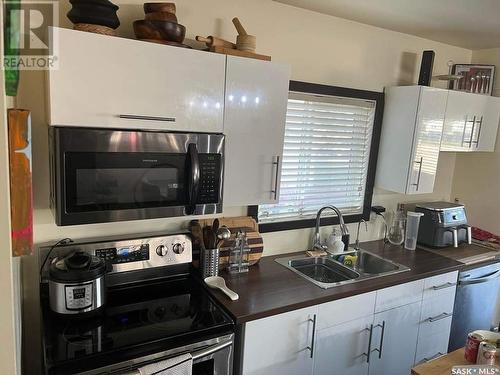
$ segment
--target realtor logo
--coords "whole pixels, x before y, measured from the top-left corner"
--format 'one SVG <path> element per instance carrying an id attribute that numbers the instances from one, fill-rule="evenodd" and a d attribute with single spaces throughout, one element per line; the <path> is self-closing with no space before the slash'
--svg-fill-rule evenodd
<path id="1" fill-rule="evenodd" d="M 5 52 L 3 58 L 3 69 L 32 70 L 38 70 L 57 69 L 58 38 L 56 33 L 49 32 L 49 26 L 57 26 L 59 14 L 58 1 L 45 1 L 33 0 L 29 1 L 9 0 L 4 1 L 5 7 L 5 18 L 6 28 L 4 37 L 5 45 Z"/>

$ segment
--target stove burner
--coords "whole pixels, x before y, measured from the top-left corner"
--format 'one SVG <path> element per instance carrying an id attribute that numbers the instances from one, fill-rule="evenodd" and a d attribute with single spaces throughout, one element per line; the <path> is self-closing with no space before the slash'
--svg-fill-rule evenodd
<path id="1" fill-rule="evenodd" d="M 131 287 L 125 287 L 110 291 L 108 298 L 109 302 L 102 315 L 91 318 L 75 320 L 54 319 L 47 306 L 44 307 L 45 331 L 44 343 L 47 366 L 56 368 L 60 364 L 75 363 L 76 368 L 95 365 L 93 361 L 101 361 L 101 366 L 114 358 L 119 353 L 124 356 L 130 355 L 130 348 L 134 348 L 134 354 L 137 358 L 137 351 L 148 353 L 154 350 L 165 349 L 170 345 L 178 346 L 182 340 L 198 340 L 211 332 L 217 334 L 232 331 L 232 322 L 213 302 L 201 286 L 188 278 L 174 281 L 152 283 Z M 61 370 L 53 373 L 69 373 Z"/>

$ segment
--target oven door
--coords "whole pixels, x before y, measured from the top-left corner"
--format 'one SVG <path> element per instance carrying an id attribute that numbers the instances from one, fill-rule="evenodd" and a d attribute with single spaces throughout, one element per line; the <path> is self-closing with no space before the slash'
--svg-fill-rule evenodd
<path id="1" fill-rule="evenodd" d="M 106 374 L 119 375 L 140 375 L 139 367 L 162 361 L 186 353 L 191 353 L 193 360 L 192 375 L 232 375 L 233 371 L 233 365 L 234 335 L 230 334 L 224 336 L 175 349 L 125 362 L 94 370 L 78 374 L 81 375 L 102 375 Z"/>
<path id="2" fill-rule="evenodd" d="M 58 225 L 69 225 L 101 222 L 216 213 L 222 211 L 223 142 L 225 136 L 216 134 L 197 134 L 69 128 L 53 128 L 55 145 L 54 176 L 56 218 Z"/>

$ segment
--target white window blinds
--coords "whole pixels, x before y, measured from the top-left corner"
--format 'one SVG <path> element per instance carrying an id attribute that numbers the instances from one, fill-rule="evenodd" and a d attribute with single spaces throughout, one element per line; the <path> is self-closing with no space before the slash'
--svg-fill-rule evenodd
<path id="1" fill-rule="evenodd" d="M 345 215 L 362 213 L 365 192 L 376 102 L 371 100 L 294 93 L 290 93 L 287 110 L 283 159 L 278 204 L 264 205 L 259 206 L 258 216 L 261 223 L 280 221 L 305 219 L 314 217 L 318 209 L 326 205 L 333 205 L 339 208 Z"/>

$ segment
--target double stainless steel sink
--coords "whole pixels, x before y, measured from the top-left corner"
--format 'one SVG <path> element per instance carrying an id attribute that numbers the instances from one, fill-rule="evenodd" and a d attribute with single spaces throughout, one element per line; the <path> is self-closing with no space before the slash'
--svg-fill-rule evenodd
<path id="1" fill-rule="evenodd" d="M 394 274 L 411 270 L 410 268 L 381 257 L 365 250 L 359 249 L 333 255 L 329 255 L 322 257 L 310 257 L 298 256 L 283 258 L 277 258 L 275 261 L 282 265 L 313 283 L 325 289 L 341 285 L 347 284 Z"/>

